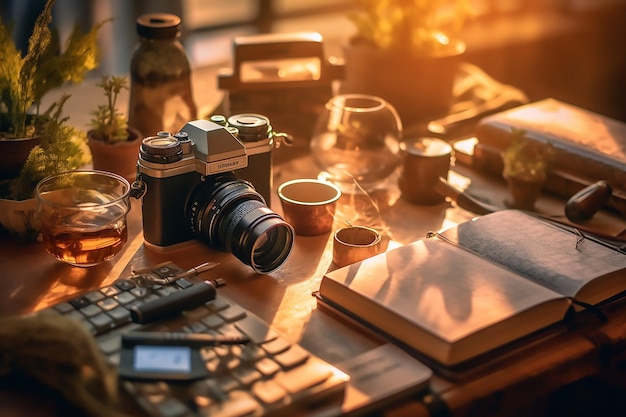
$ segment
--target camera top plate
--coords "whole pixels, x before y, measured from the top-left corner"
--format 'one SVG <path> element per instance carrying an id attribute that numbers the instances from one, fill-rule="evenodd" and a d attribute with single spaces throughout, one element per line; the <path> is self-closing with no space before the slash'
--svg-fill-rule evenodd
<path id="1" fill-rule="evenodd" d="M 194 143 L 194 154 L 196 161 L 196 171 L 205 175 L 209 175 L 244 168 L 248 165 L 248 160 L 245 146 L 239 139 L 234 136 L 223 126 L 204 119 L 187 122 L 181 131 L 187 133 L 189 138 Z"/>

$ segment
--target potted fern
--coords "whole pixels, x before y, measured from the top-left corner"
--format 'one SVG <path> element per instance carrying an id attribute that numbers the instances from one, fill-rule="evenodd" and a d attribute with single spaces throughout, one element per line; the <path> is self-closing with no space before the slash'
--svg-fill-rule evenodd
<path id="1" fill-rule="evenodd" d="M 345 78 L 340 87 L 341 93 L 363 93 L 383 97 L 396 108 L 405 126 L 409 126 L 416 122 L 446 113 L 452 103 L 453 84 L 466 46 L 458 35 L 464 23 L 472 14 L 470 0 L 354 0 L 356 10 L 348 16 L 355 25 L 356 31 L 344 48 Z"/>
<path id="2" fill-rule="evenodd" d="M 117 108 L 120 91 L 129 89 L 127 77 L 119 76 L 103 76 L 98 86 L 102 88 L 106 99 L 104 104 L 100 104 L 95 110 L 91 112 L 92 118 L 89 124 L 91 128 L 87 133 L 89 149 L 91 151 L 94 169 L 109 171 L 120 175 L 132 182 L 136 174 L 136 164 L 139 152 L 142 136 L 138 129 L 128 125 L 128 118 Z"/>
<path id="3" fill-rule="evenodd" d="M 5 229 L 9 234 L 25 240 L 31 240 L 38 236 L 39 226 L 35 213 L 35 201 L 33 197 L 34 189 L 40 180 L 50 175 L 77 169 L 87 164 L 89 158 L 84 152 L 86 138 L 84 133 L 67 123 L 69 118 L 62 116 L 63 107 L 70 95 L 64 94 L 44 115 L 47 120 L 42 130 L 39 143 L 32 148 L 17 177 L 10 180 L 0 181 L 0 230 Z"/>
<path id="4" fill-rule="evenodd" d="M 0 21 L 0 180 L 13 179 L 18 175 L 32 148 L 40 142 L 45 126 L 47 111 L 40 109 L 41 98 L 52 89 L 60 86 L 66 82 L 81 83 L 86 73 L 98 67 L 97 32 L 106 21 L 97 24 L 86 34 L 76 25 L 67 40 L 62 51 L 57 32 L 49 27 L 52 21 L 52 10 L 56 0 L 47 0 L 34 25 L 25 54 L 18 50 L 11 36 L 13 25 L 4 26 Z M 58 107 L 58 102 L 52 105 Z"/>

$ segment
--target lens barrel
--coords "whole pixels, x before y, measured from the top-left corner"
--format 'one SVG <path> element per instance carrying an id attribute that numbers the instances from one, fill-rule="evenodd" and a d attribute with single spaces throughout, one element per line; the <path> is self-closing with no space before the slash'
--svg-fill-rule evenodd
<path id="1" fill-rule="evenodd" d="M 240 179 L 230 172 L 205 177 L 205 181 L 198 186 L 188 205 L 187 215 L 191 222 L 193 231 L 197 239 L 217 249 L 231 252 L 240 260 L 259 273 L 270 273 L 282 266 L 289 256 L 293 248 L 295 232 L 292 227 L 279 215 L 268 208 L 263 198 L 249 182 Z"/>

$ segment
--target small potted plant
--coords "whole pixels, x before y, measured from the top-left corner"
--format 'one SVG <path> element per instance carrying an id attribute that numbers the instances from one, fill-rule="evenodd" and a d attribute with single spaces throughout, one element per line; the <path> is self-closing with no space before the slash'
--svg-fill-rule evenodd
<path id="1" fill-rule="evenodd" d="M 50 28 L 55 0 L 47 0 L 34 25 L 25 54 L 18 50 L 11 35 L 13 25 L 4 26 L 0 21 L 0 91 L 0 180 L 15 178 L 19 173 L 30 151 L 40 140 L 44 130 L 46 110 L 39 109 L 42 97 L 51 90 L 69 81 L 76 83 L 82 82 L 86 73 L 96 68 L 98 64 L 97 32 L 106 21 L 98 23 L 86 34 L 76 25 L 62 49 L 58 43 L 59 35 Z"/>
<path id="2" fill-rule="evenodd" d="M 527 138 L 524 130 L 513 128 L 511 133 L 512 137 L 508 146 L 501 154 L 503 162 L 503 178 L 507 181 L 509 193 L 505 203 L 508 207 L 528 210 L 532 210 L 545 182 L 551 148 L 549 144 Z"/>
<path id="3" fill-rule="evenodd" d="M 347 17 L 355 24 L 356 32 L 344 47 L 345 77 L 340 86 L 341 93 L 363 93 L 379 96 L 390 102 L 397 110 L 405 126 L 446 113 L 452 103 L 453 86 L 466 45 L 460 38 L 460 30 L 467 19 L 474 14 L 469 0 L 354 0 L 357 9 Z"/>
<path id="4" fill-rule="evenodd" d="M 40 142 L 32 148 L 17 177 L 10 180 L 4 180 L 0 182 L 0 229 L 4 229 L 11 235 L 27 241 L 36 238 L 39 232 L 39 227 L 35 214 L 35 206 L 34 191 L 38 182 L 47 176 L 80 168 L 88 163 L 88 157 L 84 152 L 86 138 L 84 133 L 67 123 L 68 117 L 62 117 L 63 107 L 70 95 L 65 94 L 44 114 L 47 120 L 42 131 Z"/>
<path id="5" fill-rule="evenodd" d="M 120 175 L 132 182 L 136 174 L 136 166 L 142 135 L 137 129 L 129 126 L 127 117 L 117 107 L 119 94 L 123 89 L 128 90 L 128 77 L 116 76 L 103 76 L 98 86 L 103 89 L 106 100 L 104 104 L 98 105 L 97 109 L 91 112 L 92 118 L 89 124 L 91 128 L 87 133 L 89 149 L 91 151 L 94 169 L 109 171 Z"/>

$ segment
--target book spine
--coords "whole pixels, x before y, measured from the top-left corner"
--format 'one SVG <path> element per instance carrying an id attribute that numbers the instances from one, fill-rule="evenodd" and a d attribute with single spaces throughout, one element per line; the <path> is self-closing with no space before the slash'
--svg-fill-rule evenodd
<path id="1" fill-rule="evenodd" d="M 527 140 L 550 145 L 553 149 L 551 155 L 550 169 L 564 172 L 581 178 L 590 184 L 599 180 L 605 180 L 615 189 L 623 190 L 626 180 L 626 164 L 596 150 L 571 142 L 566 138 L 562 138 L 546 133 L 527 131 L 525 136 Z M 491 121 L 487 118 L 477 125 L 476 136 L 481 146 L 488 146 L 500 153 L 508 147 L 511 141 L 511 125 L 504 122 Z M 516 128 L 524 129 L 521 125 Z"/>

